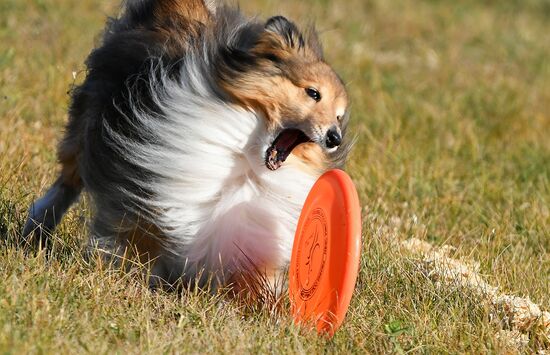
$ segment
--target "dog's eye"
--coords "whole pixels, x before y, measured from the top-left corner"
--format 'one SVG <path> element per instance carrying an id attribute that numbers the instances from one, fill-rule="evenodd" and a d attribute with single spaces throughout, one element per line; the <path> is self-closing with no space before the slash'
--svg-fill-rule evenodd
<path id="1" fill-rule="evenodd" d="M 317 90 L 314 88 L 306 88 L 305 90 L 308 96 L 315 100 L 317 102 L 319 102 L 321 99 L 321 95 L 318 90 Z"/>

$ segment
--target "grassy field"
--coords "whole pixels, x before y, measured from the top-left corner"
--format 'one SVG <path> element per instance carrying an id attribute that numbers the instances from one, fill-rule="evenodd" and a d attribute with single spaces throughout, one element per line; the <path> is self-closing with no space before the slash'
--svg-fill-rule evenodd
<path id="1" fill-rule="evenodd" d="M 285 14 L 303 23 L 316 18 L 330 60 L 348 83 L 353 102 L 353 130 L 359 137 L 347 169 L 357 184 L 364 210 L 363 256 L 357 289 L 345 325 L 330 342 L 292 326 L 288 313 L 248 312 L 228 300 L 195 292 L 181 296 L 151 292 L 133 277 L 102 268 L 82 258 L 81 245 L 87 234 L 83 222 L 88 212 L 85 200 L 72 210 L 56 234 L 54 257 L 26 254 L 15 246 L 30 201 L 45 190 L 56 174 L 55 148 L 67 116 L 68 90 L 75 79 L 82 80 L 83 63 L 108 15 L 116 13 L 116 0 L 0 0 L 0 353 L 128 353 L 219 352 L 285 353 L 400 352 L 428 353 L 533 352 L 548 345 L 548 340 L 529 330 L 530 342 L 519 349 L 498 339 L 499 322 L 491 316 L 490 308 L 479 296 L 461 287 L 440 287 L 418 269 L 418 258 L 395 248 L 396 242 L 414 237 L 438 245 L 453 245 L 452 258 L 478 262 L 486 280 L 508 294 L 528 297 L 545 309 L 550 309 L 550 2 L 546 0 L 457 1 L 447 0 L 320 0 L 316 1 L 266 0 L 242 1 L 242 7 L 248 14 Z"/>

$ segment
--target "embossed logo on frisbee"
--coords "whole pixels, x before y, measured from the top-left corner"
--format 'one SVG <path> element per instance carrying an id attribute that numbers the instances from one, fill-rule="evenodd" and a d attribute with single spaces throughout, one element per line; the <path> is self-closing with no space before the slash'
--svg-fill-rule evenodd
<path id="1" fill-rule="evenodd" d="M 301 244 L 298 251 L 296 267 L 296 272 L 300 290 L 299 294 L 301 299 L 306 300 L 310 299 L 315 293 L 317 289 L 326 264 L 328 245 L 328 229 L 326 217 L 322 208 L 315 208 L 308 217 L 302 231 Z"/>

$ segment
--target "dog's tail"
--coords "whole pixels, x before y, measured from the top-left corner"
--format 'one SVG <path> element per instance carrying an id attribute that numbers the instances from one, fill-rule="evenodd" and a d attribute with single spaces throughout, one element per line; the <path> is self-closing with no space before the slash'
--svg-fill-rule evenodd
<path id="1" fill-rule="evenodd" d="M 48 244 L 48 238 L 55 229 L 70 206 L 77 201 L 82 189 L 81 184 L 71 184 L 66 181 L 62 174 L 49 189 L 45 195 L 32 203 L 29 209 L 29 214 L 23 232 L 23 239 L 25 243 L 37 247 L 46 247 Z"/>

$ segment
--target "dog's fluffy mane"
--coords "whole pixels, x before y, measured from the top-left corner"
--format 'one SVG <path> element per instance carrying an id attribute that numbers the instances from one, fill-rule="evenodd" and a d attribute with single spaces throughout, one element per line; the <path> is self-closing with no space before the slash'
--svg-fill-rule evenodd
<path id="1" fill-rule="evenodd" d="M 278 74 L 289 63 L 283 47 L 298 51 L 303 59 L 322 60 L 322 51 L 314 31 L 300 32 L 295 25 L 282 17 L 275 17 L 265 22 L 244 17 L 237 9 L 203 0 L 128 0 L 120 16 L 109 20 L 101 44 L 88 56 L 86 81 L 73 89 L 67 133 L 60 146 L 59 157 L 64 166 L 63 181 L 80 180 L 91 195 L 95 211 L 91 229 L 90 245 L 108 254 L 121 255 L 130 246 L 154 261 L 152 276 L 171 283 L 182 277 L 189 280 L 195 278 L 204 267 L 208 273 L 222 271 L 221 282 L 225 283 L 251 263 L 267 269 L 274 269 L 288 263 L 298 216 L 305 197 L 321 170 L 296 168 L 299 164 L 284 166 L 276 171 L 266 170 L 262 156 L 273 137 L 266 133 L 271 122 L 262 110 L 240 96 L 241 83 Z M 47 204 L 62 205 L 53 196 L 65 195 L 64 206 L 78 196 L 80 189 L 62 187 L 53 186 L 45 198 L 36 202 L 36 217 L 45 212 Z M 345 145 L 327 156 L 326 168 L 342 166 L 350 146 Z M 267 30 L 277 36 L 264 36 Z"/>

